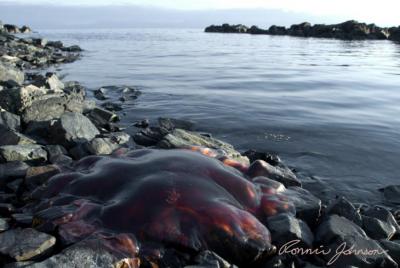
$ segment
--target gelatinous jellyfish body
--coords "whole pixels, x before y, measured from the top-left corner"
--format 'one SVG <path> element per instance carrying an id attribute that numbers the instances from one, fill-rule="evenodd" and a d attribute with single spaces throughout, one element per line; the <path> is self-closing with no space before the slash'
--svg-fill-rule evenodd
<path id="1" fill-rule="evenodd" d="M 293 207 L 280 192 L 279 183 L 275 184 L 266 178 L 258 177 L 250 180 L 242 173 L 243 167 L 235 168 L 230 166 L 238 166 L 233 161 L 218 161 L 214 155 L 205 155 L 187 150 L 164 150 L 142 149 L 118 156 L 91 156 L 77 162 L 72 171 L 63 173 L 54 177 L 44 186 L 36 190 L 32 195 L 40 201 L 36 207 L 36 217 L 45 222 L 50 221 L 59 228 L 59 235 L 68 243 L 79 241 L 98 232 L 133 235 L 138 242 L 138 250 L 132 254 L 140 254 L 140 243 L 157 242 L 166 246 L 196 252 L 207 249 L 212 250 L 229 261 L 239 264 L 253 261 L 272 251 L 270 233 L 263 223 L 268 216 L 283 212 L 293 211 Z"/>

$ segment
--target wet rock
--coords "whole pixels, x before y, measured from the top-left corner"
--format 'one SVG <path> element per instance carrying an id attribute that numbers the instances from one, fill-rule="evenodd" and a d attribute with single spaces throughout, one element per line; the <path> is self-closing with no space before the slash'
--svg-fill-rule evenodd
<path id="1" fill-rule="evenodd" d="M 120 145 L 124 145 L 131 146 L 132 140 L 130 135 L 124 132 L 113 132 L 104 135 L 105 137 L 110 139 L 111 141 L 112 142 Z"/>
<path id="2" fill-rule="evenodd" d="M 18 70 L 11 65 L 7 63 L 3 62 L 0 61 L 0 81 L 5 82 L 9 81 L 10 80 L 15 82 L 19 84 L 22 84 L 24 80 L 24 74 L 22 71 Z"/>
<path id="3" fill-rule="evenodd" d="M 17 34 L 15 33 L 20 33 L 20 32 L 19 28 L 15 25 L 9 24 L 4 24 L 3 26 L 6 32 L 11 33 Z"/>
<path id="4" fill-rule="evenodd" d="M 25 163 L 20 161 L 16 161 L 12 162 L 4 163 L 0 164 L 0 182 L 3 181 L 7 182 L 11 180 L 11 179 L 25 177 L 27 171 L 29 167 L 30 166 Z"/>
<path id="5" fill-rule="evenodd" d="M 193 146 L 200 146 L 214 149 L 218 150 L 221 154 L 226 156 L 231 159 L 236 160 L 245 164 L 249 164 L 249 161 L 247 157 L 243 157 L 240 153 L 235 150 L 233 146 L 217 139 L 203 136 L 194 132 L 186 131 L 182 129 L 176 129 L 171 132 L 163 137 L 161 141 L 158 144 L 159 147 L 168 149 L 179 148 L 187 148 Z"/>
<path id="6" fill-rule="evenodd" d="M 179 129 L 188 130 L 192 130 L 194 125 L 194 123 L 190 121 L 186 120 L 170 118 L 165 118 L 161 117 L 159 118 L 158 119 L 158 123 L 160 127 L 169 130 L 167 131 L 171 131 L 177 128 Z"/>
<path id="7" fill-rule="evenodd" d="M 249 158 L 251 164 L 257 160 L 262 160 L 273 166 L 278 166 L 281 162 L 281 161 L 278 155 L 269 153 L 254 151 L 256 150 L 249 150 L 245 152 L 244 151 L 243 155 Z"/>
<path id="8" fill-rule="evenodd" d="M 6 127 L 2 125 L 0 125 L 0 146 L 7 145 L 17 145 L 32 144 L 36 143 L 35 141 L 28 137 L 24 135 Z"/>
<path id="9" fill-rule="evenodd" d="M 305 222 L 297 219 L 291 215 L 284 213 L 268 218 L 266 224 L 272 235 L 272 241 L 274 245 L 280 247 L 287 243 L 295 240 L 299 240 L 298 247 L 311 248 L 313 241 L 313 235 L 310 229 Z"/>
<path id="10" fill-rule="evenodd" d="M 215 253 L 207 250 L 208 251 L 203 251 L 201 252 L 195 257 L 194 262 L 195 265 L 185 266 L 185 268 L 193 268 L 198 267 L 198 268 L 202 267 L 229 268 L 233 268 L 233 265 L 232 265 L 222 258 Z"/>
<path id="11" fill-rule="evenodd" d="M 26 145 L 12 145 L 0 146 L 0 154 L 3 160 L 7 162 L 18 161 L 36 161 L 43 162 L 47 160 L 47 153 L 43 148 L 43 147 L 39 145 L 28 144 Z"/>
<path id="12" fill-rule="evenodd" d="M 151 122 L 147 119 L 145 119 L 138 122 L 135 122 L 134 125 L 135 127 L 140 128 L 145 128 L 149 127 L 150 123 Z"/>
<path id="13" fill-rule="evenodd" d="M 88 118 L 81 114 L 68 112 L 62 115 L 59 119 L 52 123 L 50 127 L 50 131 L 55 143 L 60 144 L 68 148 L 80 143 L 87 141 L 90 141 L 94 138 L 100 133 L 92 122 Z"/>
<path id="14" fill-rule="evenodd" d="M 96 99 L 101 100 L 105 100 L 109 98 L 107 95 L 107 91 L 108 92 L 107 88 L 101 87 L 103 88 L 100 88 L 94 91 L 94 95 Z"/>
<path id="15" fill-rule="evenodd" d="M 399 240 L 395 241 L 381 240 L 379 242 L 381 246 L 385 249 L 395 262 L 399 264 L 400 262 L 400 242 Z"/>
<path id="16" fill-rule="evenodd" d="M 121 104 L 110 102 L 104 102 L 106 103 L 102 103 L 101 106 L 105 109 L 109 111 L 113 111 L 111 112 L 118 111 L 122 111 L 122 109 L 123 109 Z"/>
<path id="17" fill-rule="evenodd" d="M 78 160 L 87 156 L 91 155 L 91 153 L 89 150 L 88 146 L 88 142 L 84 142 L 86 143 L 80 143 L 73 147 L 69 150 L 69 154 L 71 155 L 74 160 Z"/>
<path id="18" fill-rule="evenodd" d="M 245 33 L 249 30 L 248 27 L 245 26 L 241 24 L 235 25 L 224 24 L 220 26 L 212 25 L 210 26 L 205 29 L 205 32 L 211 32 L 228 33 Z"/>
<path id="19" fill-rule="evenodd" d="M 61 155 L 67 155 L 68 152 L 67 151 L 63 146 L 59 145 L 47 145 L 45 148 L 48 154 L 48 158 L 50 162 L 53 162 L 55 158 L 56 158 Z"/>
<path id="20" fill-rule="evenodd" d="M 32 190 L 41 185 L 45 183 L 53 176 L 59 173 L 60 173 L 60 169 L 56 166 L 52 165 L 47 165 L 45 166 L 39 166 L 31 167 L 27 170 L 26 175 L 24 179 L 25 185 L 28 189 Z"/>
<path id="21" fill-rule="evenodd" d="M 88 114 L 88 116 L 93 123 L 99 128 L 104 128 L 109 129 L 109 125 L 110 123 L 119 121 L 119 119 L 118 115 L 114 113 L 107 110 L 96 107 Z"/>
<path id="22" fill-rule="evenodd" d="M 363 216 L 374 218 L 378 219 L 386 224 L 391 226 L 395 229 L 397 233 L 400 233 L 400 227 L 396 221 L 393 215 L 390 211 L 385 208 L 379 206 L 375 206 L 367 209 L 362 212 Z"/>
<path id="23" fill-rule="evenodd" d="M 33 32 L 32 31 L 31 28 L 25 25 L 24 25 L 20 28 L 20 32 L 24 34 L 29 33 Z"/>
<path id="24" fill-rule="evenodd" d="M 287 33 L 287 29 L 285 27 L 281 26 L 272 25 L 268 30 L 268 33 L 272 35 L 286 35 Z"/>
<path id="25" fill-rule="evenodd" d="M 47 92 L 45 89 L 37 87 L 33 85 L 29 85 L 18 88 L 11 88 L 0 91 L 0 105 L 8 111 L 18 114 L 22 114 L 23 110 L 32 104 L 33 100 L 38 98 L 46 94 Z"/>
<path id="26" fill-rule="evenodd" d="M 6 203 L 0 203 L 0 217 L 1 215 L 5 216 L 9 216 L 13 213 L 15 212 L 15 208 L 12 204 Z"/>
<path id="27" fill-rule="evenodd" d="M 63 47 L 63 43 L 60 41 L 48 41 L 46 45 L 47 47 L 51 47 L 61 49 Z"/>
<path id="28" fill-rule="evenodd" d="M 384 196 L 385 197 L 387 201 L 392 202 L 390 203 L 400 204 L 400 185 L 392 185 L 382 189 Z"/>
<path id="29" fill-rule="evenodd" d="M 63 92 L 63 91 L 65 87 L 63 83 L 59 80 L 56 74 L 52 73 L 46 73 L 46 77 L 40 76 L 39 75 L 33 83 L 35 86 L 39 87 L 43 87 L 50 90 L 52 92 Z"/>
<path id="30" fill-rule="evenodd" d="M 27 135 L 40 144 L 47 144 L 51 141 L 50 136 L 50 121 L 30 121 L 26 126 L 24 132 L 25 135 Z"/>
<path id="31" fill-rule="evenodd" d="M 110 154 L 115 150 L 119 148 L 119 146 L 118 144 L 111 141 L 111 139 L 107 138 L 96 138 L 89 142 L 88 149 L 91 154 L 98 155 L 106 155 Z"/>
<path id="32" fill-rule="evenodd" d="M 19 116 L 6 111 L 1 111 L 0 114 L 0 125 L 2 125 L 8 128 L 16 131 L 20 131 L 21 128 L 20 127 L 21 125 Z"/>
<path id="33" fill-rule="evenodd" d="M 7 221 L 4 219 L 0 217 L 0 233 L 5 231 L 9 229 L 9 225 Z"/>
<path id="34" fill-rule="evenodd" d="M 32 226 L 33 218 L 33 216 L 29 214 L 18 213 L 16 214 L 12 214 L 11 217 L 16 224 L 21 227 L 28 227 Z"/>
<path id="35" fill-rule="evenodd" d="M 168 134 L 168 131 L 159 128 L 151 127 L 142 130 L 134 134 L 133 138 L 136 144 L 144 146 L 154 146 L 162 140 L 164 136 Z"/>
<path id="36" fill-rule="evenodd" d="M 110 267 L 122 268 L 126 267 L 135 268 L 139 268 L 139 263 L 138 259 L 129 259 L 125 257 L 122 257 L 112 252 L 113 249 L 108 247 L 102 240 L 85 240 L 65 249 L 60 253 L 49 258 L 41 262 L 30 265 L 29 268 L 55 267 L 60 268 L 76 268 L 83 267 L 87 268 Z"/>
<path id="37" fill-rule="evenodd" d="M 331 254 L 323 256 L 327 262 L 332 261 L 336 252 L 340 252 L 345 249 L 358 250 L 366 250 L 376 252 L 373 254 L 364 253 L 357 254 L 353 251 L 349 254 L 341 254 L 337 260 L 332 263 L 331 267 L 343 267 L 347 265 L 351 265 L 361 267 L 397 267 L 397 264 L 393 260 L 376 241 L 369 239 L 364 231 L 359 226 L 343 217 L 333 215 L 328 218 L 318 227 L 315 238 L 318 245 L 323 245 L 327 248 L 331 249 Z"/>
<path id="38" fill-rule="evenodd" d="M 13 192 L 16 193 L 18 192 L 23 182 L 23 179 L 17 179 L 7 184 L 7 188 Z"/>
<path id="39" fill-rule="evenodd" d="M 361 215 L 358 209 L 356 209 L 354 205 L 347 200 L 346 198 L 342 197 L 335 199 L 331 204 L 330 204 L 326 210 L 327 215 L 331 215 L 335 214 L 344 217 L 360 226 L 362 226 L 362 220 Z"/>
<path id="40" fill-rule="evenodd" d="M 298 187 L 289 187 L 285 192 L 290 201 L 293 203 L 296 209 L 296 217 L 301 219 L 307 223 L 310 227 L 314 227 L 321 214 L 321 200 L 316 197 L 305 189 Z"/>
<path id="41" fill-rule="evenodd" d="M 25 261 L 30 260 L 42 254 L 51 249 L 54 245 L 56 241 L 54 237 L 44 233 L 42 233 L 30 228 L 25 229 L 15 229 L 9 230 L 0 234 L 0 252 L 5 255 L 7 255 L 19 261 Z"/>
<path id="42" fill-rule="evenodd" d="M 68 47 L 64 47 L 60 48 L 64 51 L 71 52 L 79 52 L 83 51 L 80 47 L 76 45 L 73 45 Z"/>
<path id="43" fill-rule="evenodd" d="M 262 160 L 257 160 L 251 164 L 248 171 L 248 175 L 251 177 L 264 176 L 282 183 L 287 187 L 294 186 L 301 186 L 301 182 L 297 178 L 295 174 L 289 169 L 285 167 L 275 167 Z"/>
<path id="44" fill-rule="evenodd" d="M 370 238 L 377 240 L 382 239 L 389 239 L 393 237 L 393 236 L 396 232 L 396 228 L 388 222 L 384 222 L 376 218 L 368 217 L 363 215 L 362 220 L 363 228 Z"/>

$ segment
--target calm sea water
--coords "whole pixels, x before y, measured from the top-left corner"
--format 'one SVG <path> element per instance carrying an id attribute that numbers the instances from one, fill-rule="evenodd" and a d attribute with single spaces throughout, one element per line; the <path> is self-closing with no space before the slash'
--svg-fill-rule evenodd
<path id="1" fill-rule="evenodd" d="M 127 124 L 144 118 L 155 119 L 160 116 L 189 119 L 195 122 L 198 130 L 210 132 L 215 136 L 233 144 L 240 150 L 253 149 L 276 152 L 292 167 L 298 169 L 307 187 L 323 199 L 344 195 L 354 201 L 379 203 L 383 201 L 378 189 L 391 184 L 399 184 L 400 152 L 400 44 L 384 41 L 348 41 L 270 36 L 261 36 L 203 33 L 201 29 L 179 30 L 153 29 L 77 30 L 43 30 L 39 32 L 48 39 L 61 40 L 68 44 L 78 44 L 86 50 L 82 59 L 72 64 L 62 66 L 60 72 L 65 75 L 67 80 L 77 80 L 92 90 L 104 85 L 131 85 L 140 87 L 144 93 L 137 102 L 125 104 L 126 114 L 122 121 Z M 129 133 L 135 133 L 135 128 L 129 128 Z"/>

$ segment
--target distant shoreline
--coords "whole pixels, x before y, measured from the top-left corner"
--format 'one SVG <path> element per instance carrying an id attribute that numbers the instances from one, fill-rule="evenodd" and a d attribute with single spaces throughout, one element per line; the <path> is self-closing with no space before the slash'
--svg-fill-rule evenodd
<path id="1" fill-rule="evenodd" d="M 313 25 L 307 22 L 304 22 L 299 24 L 295 24 L 289 27 L 272 25 L 269 29 L 262 29 L 257 26 L 253 26 L 249 27 L 241 24 L 232 25 L 228 24 L 216 25 L 212 25 L 205 28 L 205 32 L 212 33 L 238 33 L 260 35 L 279 35 L 288 36 L 305 37 L 326 38 L 346 40 L 385 40 L 400 41 L 400 26 L 396 27 L 384 27 L 384 28 L 371 24 L 361 23 L 354 20 L 350 20 L 342 23 L 329 25 L 321 24 L 317 24 Z"/>

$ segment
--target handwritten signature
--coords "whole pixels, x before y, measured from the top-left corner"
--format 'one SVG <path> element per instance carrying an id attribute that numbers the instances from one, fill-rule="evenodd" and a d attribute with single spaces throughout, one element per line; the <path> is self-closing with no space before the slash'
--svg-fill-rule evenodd
<path id="1" fill-rule="evenodd" d="M 383 250 L 373 249 L 355 249 L 353 244 L 349 249 L 346 244 L 348 243 L 344 242 L 338 246 L 335 250 L 331 248 L 326 248 L 322 245 L 317 248 L 304 248 L 297 245 L 302 241 L 298 240 L 292 240 L 280 247 L 278 254 L 280 255 L 287 254 L 299 256 L 310 255 L 326 255 L 324 256 L 333 255 L 326 264 L 330 265 L 336 262 L 341 256 L 356 255 L 372 256 L 384 254 L 388 251 L 381 249 Z"/>

